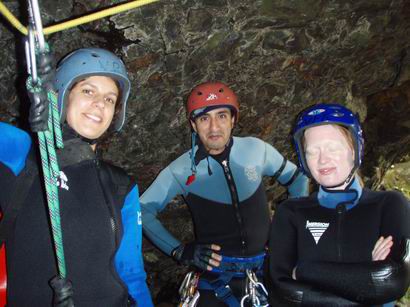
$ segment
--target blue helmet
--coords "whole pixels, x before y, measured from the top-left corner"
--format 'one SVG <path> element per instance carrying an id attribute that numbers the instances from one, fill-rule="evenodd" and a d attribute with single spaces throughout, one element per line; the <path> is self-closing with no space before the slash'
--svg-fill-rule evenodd
<path id="1" fill-rule="evenodd" d="M 311 127 L 322 125 L 331 124 L 341 125 L 349 130 L 353 138 L 355 155 L 354 167 L 351 173 L 352 174 L 361 164 L 363 156 L 364 144 L 363 134 L 358 117 L 351 111 L 342 105 L 336 104 L 318 104 L 308 108 L 300 113 L 297 119 L 295 128 L 293 132 L 293 138 L 299 161 L 300 167 L 305 174 L 311 177 L 307 164 L 302 143 L 302 138 L 303 140 L 305 130 Z"/>
<path id="2" fill-rule="evenodd" d="M 121 59 L 111 52 L 104 49 L 96 48 L 82 48 L 74 51 L 63 58 L 57 67 L 55 79 L 54 83 L 55 87 L 58 92 L 58 105 L 61 121 L 65 120 L 66 105 L 69 93 L 74 84 L 84 78 L 97 75 L 110 77 L 118 82 L 120 89 L 120 94 L 121 100 L 117 103 L 121 103 L 121 109 L 116 118 L 113 126 L 114 130 L 119 131 L 122 127 L 125 121 L 127 100 L 130 92 L 130 83 L 125 66 Z"/>

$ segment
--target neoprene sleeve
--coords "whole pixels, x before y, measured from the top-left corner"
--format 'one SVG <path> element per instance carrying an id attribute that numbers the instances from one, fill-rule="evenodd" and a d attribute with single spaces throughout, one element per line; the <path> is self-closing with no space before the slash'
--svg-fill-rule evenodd
<path id="1" fill-rule="evenodd" d="M 297 278 L 302 281 L 352 300 L 367 304 L 382 304 L 389 301 L 400 298 L 406 291 L 410 283 L 410 240 L 406 239 L 402 244 L 402 256 L 398 259 L 389 258 L 388 260 L 357 263 L 313 262 L 303 264 L 297 267 Z"/>

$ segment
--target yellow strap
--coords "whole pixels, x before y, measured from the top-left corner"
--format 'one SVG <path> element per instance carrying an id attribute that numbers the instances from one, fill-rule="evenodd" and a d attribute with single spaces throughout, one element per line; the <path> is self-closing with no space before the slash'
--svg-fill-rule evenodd
<path id="1" fill-rule="evenodd" d="M 14 16 L 1 1 L 0 4 L 0 11 L 5 18 L 17 29 L 23 34 L 27 36 L 28 32 L 27 28 L 22 25 L 17 18 L 14 17 Z"/>
<path id="2" fill-rule="evenodd" d="M 44 35 L 50 34 L 74 27 L 79 25 L 93 21 L 128 10 L 143 6 L 144 5 L 159 1 L 160 0 L 135 0 L 128 3 L 121 4 L 110 8 L 81 17 L 58 24 L 47 27 L 43 29 Z M 24 35 L 28 34 L 27 28 L 23 26 L 3 4 L 4 3 L 0 2 L 0 11 L 9 22 Z"/>

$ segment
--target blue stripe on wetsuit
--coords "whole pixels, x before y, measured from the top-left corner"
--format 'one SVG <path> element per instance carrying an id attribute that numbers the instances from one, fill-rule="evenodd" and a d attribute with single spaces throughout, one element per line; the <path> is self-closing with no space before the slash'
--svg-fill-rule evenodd
<path id="1" fill-rule="evenodd" d="M 146 284 L 146 274 L 144 270 L 141 247 L 142 237 L 141 214 L 138 196 L 138 188 L 136 185 L 127 196 L 125 200 L 124 205 L 121 211 L 123 230 L 123 236 L 118 250 L 115 256 L 115 265 L 117 272 L 128 288 L 129 293 L 141 307 L 149 307 L 153 306 L 149 290 Z"/>
<path id="2" fill-rule="evenodd" d="M 189 152 L 186 152 L 164 169 L 141 197 L 144 231 L 154 244 L 169 255 L 181 242 L 174 237 L 163 226 L 157 218 L 158 212 L 162 211 L 175 196 L 193 194 L 216 203 L 231 205 L 231 195 L 221 165 L 210 156 L 208 160 L 204 159 L 197 166 L 196 180 L 188 186 L 184 184 L 191 173 L 191 161 Z M 273 176 L 282 165 L 284 158 L 274 147 L 256 138 L 250 137 L 242 138 L 234 137 L 233 145 L 229 157 L 230 168 L 234 178 L 238 193 L 239 201 L 243 201 L 251 197 L 261 184 L 263 176 Z M 290 197 L 306 196 L 308 191 L 308 181 L 306 177 L 300 174 L 288 188 Z M 290 180 L 296 170 L 296 166 L 290 162 L 286 162 L 284 169 L 277 179 L 282 185 Z M 213 175 L 208 174 L 208 161 Z"/>
<path id="3" fill-rule="evenodd" d="M 2 163 L 12 170 L 13 174 L 17 176 L 22 170 L 25 166 L 26 160 L 31 147 L 31 138 L 26 132 L 8 124 L 0 122 L 0 162 Z"/>

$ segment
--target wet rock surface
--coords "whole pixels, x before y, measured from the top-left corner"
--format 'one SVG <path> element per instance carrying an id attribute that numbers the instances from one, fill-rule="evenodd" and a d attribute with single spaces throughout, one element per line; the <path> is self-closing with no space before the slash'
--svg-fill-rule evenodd
<path id="1" fill-rule="evenodd" d="M 98 46 L 112 50 L 124 59 L 133 85 L 125 128 L 102 146 L 104 157 L 127 169 L 136 178 L 142 192 L 163 167 L 190 147 L 189 129 L 184 109 L 184 102 L 191 88 L 200 82 L 211 80 L 222 80 L 237 92 L 241 102 L 240 119 L 234 134 L 256 136 L 270 143 L 291 160 L 296 159 L 290 140 L 290 132 L 297 113 L 309 105 L 320 102 L 339 102 L 359 113 L 365 131 L 366 149 L 363 173 L 367 185 L 376 188 L 395 187 L 386 185 L 386 178 L 395 163 L 408 163 L 410 152 L 410 54 L 410 2 L 404 0 L 354 1 L 316 0 L 298 1 L 266 0 L 169 0 L 162 1 L 48 36 L 47 40 L 58 58 L 79 47 Z M 22 36 L 2 18 L 0 22 L 0 120 L 26 127 L 28 102 L 24 90 L 25 68 Z M 145 241 L 144 253 L 149 283 L 157 303 L 176 303 L 176 290 L 184 270 Z M 117 4 L 122 1 L 60 0 L 40 0 L 44 25 L 48 25 Z M 161 216 L 164 223 L 178 238 L 188 241 L 193 238 L 189 212 L 177 199 Z M 25 24 L 26 13 L 23 1 L 4 1 L 5 5 Z M 274 205 L 283 195 L 284 190 L 266 179 L 270 204 Z"/>

